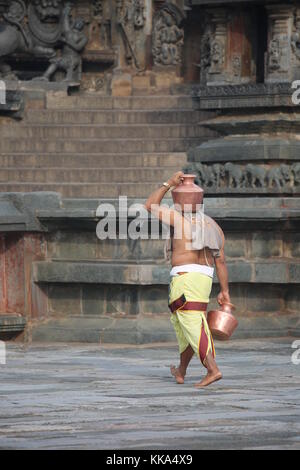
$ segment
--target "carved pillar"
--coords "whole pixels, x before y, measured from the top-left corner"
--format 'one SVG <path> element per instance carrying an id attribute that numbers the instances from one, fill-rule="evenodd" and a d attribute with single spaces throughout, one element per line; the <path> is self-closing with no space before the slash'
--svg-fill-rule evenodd
<path id="1" fill-rule="evenodd" d="M 228 18 L 226 9 L 215 9 L 208 12 L 211 18 L 212 28 L 212 33 L 210 43 L 210 67 L 208 68 L 207 79 L 207 85 L 221 85 L 227 83 L 226 74 L 226 59 L 228 42 L 227 39 L 227 26 Z"/>
<path id="2" fill-rule="evenodd" d="M 267 83 L 289 82 L 292 78 L 292 69 L 291 65 L 292 53 L 291 43 L 292 39 L 293 17 L 293 5 L 273 5 L 271 6 L 267 6 L 268 18 L 268 50 L 266 60 L 266 72 L 265 74 Z"/>
<path id="3" fill-rule="evenodd" d="M 298 6 L 295 10 L 294 15 L 293 29 L 291 42 L 292 64 L 293 73 L 292 74 L 292 79 L 294 80 L 299 79 L 300 75 L 300 9 Z"/>
<path id="4" fill-rule="evenodd" d="M 257 17 L 250 10 L 242 9 L 237 9 L 232 11 L 228 27 L 228 39 L 227 62 L 227 72 L 230 78 L 230 83 L 234 84 L 255 83 L 256 81 L 257 44 L 256 29 Z"/>

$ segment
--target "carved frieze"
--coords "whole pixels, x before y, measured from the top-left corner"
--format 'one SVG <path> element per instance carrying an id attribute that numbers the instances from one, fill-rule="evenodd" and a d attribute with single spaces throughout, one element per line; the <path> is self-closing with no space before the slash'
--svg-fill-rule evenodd
<path id="1" fill-rule="evenodd" d="M 228 193 L 232 192 L 237 193 L 295 193 L 300 191 L 300 162 L 297 162 L 292 165 L 283 164 L 271 166 L 267 165 L 250 163 L 243 165 L 231 162 L 224 163 L 226 164 L 218 163 L 212 164 L 192 163 L 187 166 L 186 171 L 196 171 L 198 183 L 205 188 L 208 193 L 216 192 L 219 193 Z"/>
<path id="2" fill-rule="evenodd" d="M 184 28 L 183 30 L 184 13 L 174 4 L 166 2 L 162 6 L 156 13 L 153 20 L 152 51 L 154 64 L 157 66 L 176 66 L 182 64 L 182 49 L 184 42 Z"/>

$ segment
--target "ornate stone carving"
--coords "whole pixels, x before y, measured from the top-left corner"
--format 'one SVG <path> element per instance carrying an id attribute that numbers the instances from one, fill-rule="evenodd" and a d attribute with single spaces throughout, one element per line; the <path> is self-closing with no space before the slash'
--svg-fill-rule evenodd
<path id="1" fill-rule="evenodd" d="M 300 163 L 298 162 L 292 165 L 283 164 L 270 167 L 264 165 L 252 164 L 243 165 L 227 162 L 225 165 L 221 164 L 208 165 L 210 164 L 195 163 L 191 164 L 184 170 L 189 171 L 195 171 L 197 174 L 197 182 L 205 188 L 208 193 L 228 193 L 232 192 L 237 193 L 262 193 L 285 192 L 291 193 L 299 190 L 300 182 Z"/>
<path id="2" fill-rule="evenodd" d="M 70 16 L 71 4 L 66 4 L 65 8 L 63 0 L 30 0 L 27 8 L 23 0 L 13 0 L 3 14 L 4 23 L 0 31 L 0 57 L 10 56 L 15 53 L 25 53 L 32 56 L 51 60 L 51 65 L 43 77 L 48 79 L 58 68 L 66 71 L 66 79 L 74 81 L 80 79 L 81 60 L 80 55 L 86 43 L 86 39 L 83 32 L 84 22 L 78 18 L 74 22 Z M 12 78 L 13 76 L 8 67 L 3 61 L 0 64 L 0 73 L 6 78 Z M 62 49 L 61 57 L 56 57 L 56 48 L 63 44 Z"/>
<path id="3" fill-rule="evenodd" d="M 226 81 L 225 71 L 226 61 L 227 35 L 227 23 L 228 19 L 226 10 L 222 9 L 216 9 L 211 11 L 211 16 L 212 28 L 213 32 L 210 39 L 210 66 L 208 70 L 208 80 L 207 84 L 210 85 L 225 83 Z"/>
<path id="4" fill-rule="evenodd" d="M 137 40 L 136 33 L 144 27 L 145 23 L 145 5 L 144 0 L 116 0 L 116 11 L 117 21 L 121 29 L 121 32 L 125 48 L 125 53 L 126 61 L 129 65 L 134 64 L 139 71 L 143 68 L 138 58 L 138 54 L 136 49 L 137 45 Z"/>
<path id="5" fill-rule="evenodd" d="M 291 43 L 292 51 L 297 61 L 300 61 L 300 10 L 296 10 L 295 15 L 295 19 L 294 26 L 295 30 L 293 34 L 292 33 L 292 38 Z"/>
<path id="6" fill-rule="evenodd" d="M 59 40 L 62 29 L 62 16 L 63 4 L 62 0 L 49 0 L 46 2 L 42 0 L 32 0 L 28 6 L 28 26 L 33 36 L 39 41 L 44 44 L 55 46 Z"/>
<path id="7" fill-rule="evenodd" d="M 183 26 L 184 14 L 178 7 L 173 4 L 166 2 L 162 6 L 156 13 L 153 20 L 153 44 L 152 51 L 154 64 L 158 66 L 176 66 L 181 64 L 182 60 L 182 49 L 184 42 L 184 33 Z"/>
<path id="8" fill-rule="evenodd" d="M 209 69 L 211 65 L 211 46 L 213 38 L 213 30 L 211 22 L 208 17 L 205 18 L 204 31 L 201 39 L 200 48 L 200 65 L 199 63 L 200 71 L 200 83 L 206 86 L 207 80 L 207 74 Z"/>
<path id="9" fill-rule="evenodd" d="M 71 6 L 69 3 L 64 9 L 62 17 L 63 21 L 63 26 L 62 33 L 60 40 L 63 44 L 61 55 L 50 60 L 51 64 L 42 78 L 49 80 L 57 70 L 63 70 L 66 74 L 65 81 L 72 82 L 79 82 L 81 78 L 81 68 L 82 62 L 81 57 L 81 53 L 87 44 L 88 40 L 83 31 L 84 27 L 84 20 L 80 18 L 73 20 L 71 16 Z"/>
<path id="10" fill-rule="evenodd" d="M 292 85 L 288 82 L 279 83 L 263 83 L 255 84 L 251 83 L 240 85 L 226 85 L 212 86 L 194 85 L 187 90 L 191 95 L 200 98 L 200 109 L 219 109 L 265 107 L 273 107 L 284 106 L 295 107 L 292 101 Z"/>
<path id="11" fill-rule="evenodd" d="M 91 11 L 91 17 L 89 27 L 89 41 L 86 50 L 91 55 L 95 56 L 102 50 L 108 50 L 112 48 L 111 41 L 111 17 L 107 18 L 107 15 L 104 0 L 93 0 Z"/>
<path id="12" fill-rule="evenodd" d="M 268 42 L 268 48 L 266 72 L 267 77 L 266 81 L 269 82 L 291 81 L 291 46 L 292 40 L 291 36 L 293 20 L 293 10 L 292 6 L 282 5 L 272 5 L 267 8 L 269 18 L 268 21 L 268 31 L 269 35 Z"/>
<path id="13" fill-rule="evenodd" d="M 43 41 L 39 36 L 40 26 L 43 21 L 47 32 L 49 17 L 52 21 L 54 13 L 50 14 L 47 7 L 45 11 L 37 10 L 38 5 L 37 1 L 29 3 L 28 16 L 28 26 L 23 19 L 27 13 L 25 3 L 21 0 L 13 0 L 9 5 L 7 10 L 3 15 L 4 22 L 0 31 L 0 71 L 5 71 L 4 76 L 10 75 L 10 78 L 16 78 L 11 72 L 9 67 L 5 64 L 2 58 L 9 56 L 16 52 L 24 52 L 39 57 L 44 57 L 49 58 L 55 55 L 52 42 Z M 57 38 L 60 34 L 59 25 L 55 25 L 58 27 L 58 33 L 52 24 L 51 28 L 55 33 Z M 43 39 L 51 38 L 47 33 Z M 34 14 L 34 19 L 29 17 Z"/>

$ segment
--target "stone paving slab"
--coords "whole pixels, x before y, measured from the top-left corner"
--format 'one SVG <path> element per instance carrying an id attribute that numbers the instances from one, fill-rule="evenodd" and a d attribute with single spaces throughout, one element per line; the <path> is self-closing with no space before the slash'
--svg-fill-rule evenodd
<path id="1" fill-rule="evenodd" d="M 7 364 L 0 366 L 0 449 L 178 449 L 182 450 L 201 449 L 300 449 L 300 365 L 292 365 L 291 356 L 295 351 L 291 346 L 294 339 L 279 339 L 233 341 L 226 343 L 217 343 L 218 362 L 224 374 L 224 380 L 205 390 L 197 390 L 192 386 L 203 374 L 204 370 L 194 358 L 185 386 L 177 386 L 169 375 L 169 364 L 177 361 L 177 349 L 175 345 L 121 346 L 44 344 L 27 347 L 7 343 Z"/>

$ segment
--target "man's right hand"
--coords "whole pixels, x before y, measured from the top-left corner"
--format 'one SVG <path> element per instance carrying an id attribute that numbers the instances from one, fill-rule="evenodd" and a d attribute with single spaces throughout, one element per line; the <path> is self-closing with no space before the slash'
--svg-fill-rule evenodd
<path id="1" fill-rule="evenodd" d="M 176 187 L 180 185 L 183 181 L 184 173 L 181 171 L 176 173 L 168 180 L 168 184 L 172 187 Z"/>
<path id="2" fill-rule="evenodd" d="M 219 305 L 222 305 L 227 303 L 231 303 L 231 300 L 229 292 L 225 292 L 221 291 L 217 298 Z"/>

